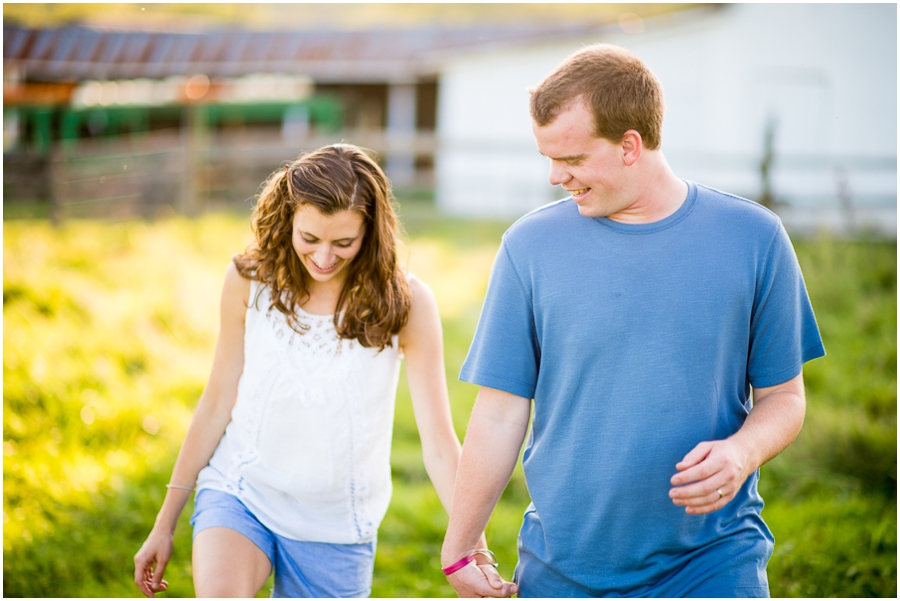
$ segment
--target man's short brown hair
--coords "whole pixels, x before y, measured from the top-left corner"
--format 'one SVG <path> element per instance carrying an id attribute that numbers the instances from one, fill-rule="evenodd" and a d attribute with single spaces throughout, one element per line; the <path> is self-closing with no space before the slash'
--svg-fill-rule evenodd
<path id="1" fill-rule="evenodd" d="M 632 129 L 640 133 L 645 149 L 654 150 L 660 148 L 664 103 L 662 86 L 656 77 L 644 63 L 624 48 L 607 44 L 594 44 L 571 55 L 535 88 L 531 90 L 531 116 L 539 126 L 545 126 L 554 120 L 560 112 L 567 109 L 577 100 L 582 99 L 594 117 L 594 135 L 616 143 L 620 142 L 627 131 Z"/>

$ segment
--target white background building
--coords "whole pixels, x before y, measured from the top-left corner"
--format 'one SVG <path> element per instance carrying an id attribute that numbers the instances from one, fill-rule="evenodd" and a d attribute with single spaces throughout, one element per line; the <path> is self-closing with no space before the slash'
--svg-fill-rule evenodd
<path id="1" fill-rule="evenodd" d="M 797 229 L 867 225 L 896 235 L 897 75 L 897 13 L 895 4 L 736 4 L 710 6 L 642 22 L 635 18 L 591 36 L 558 43 L 461 55 L 444 60 L 440 77 L 437 129 L 441 144 L 436 159 L 436 195 L 440 208 L 452 214 L 513 217 L 566 194 L 547 183 L 548 161 L 538 154 L 531 132 L 527 91 L 567 56 L 587 44 L 605 41 L 626 47 L 647 63 L 663 83 L 667 105 L 662 150 L 679 176 L 757 200 L 762 192 L 761 164 L 765 155 L 767 127 L 771 128 L 773 157 L 771 189 L 785 223 Z"/>

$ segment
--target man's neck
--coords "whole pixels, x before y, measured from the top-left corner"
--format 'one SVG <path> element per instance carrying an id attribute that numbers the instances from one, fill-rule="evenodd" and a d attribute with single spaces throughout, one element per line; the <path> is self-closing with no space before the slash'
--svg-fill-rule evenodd
<path id="1" fill-rule="evenodd" d="M 634 189 L 634 201 L 629 208 L 609 217 L 615 221 L 634 224 L 651 223 L 663 220 L 676 212 L 685 202 L 688 192 L 688 185 L 675 175 L 660 151 L 645 152 L 642 157 L 641 171 L 635 174 Z"/>

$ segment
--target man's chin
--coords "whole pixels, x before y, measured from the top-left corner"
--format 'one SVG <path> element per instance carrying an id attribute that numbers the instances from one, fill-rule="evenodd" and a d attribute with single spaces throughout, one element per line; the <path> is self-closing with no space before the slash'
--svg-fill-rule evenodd
<path id="1" fill-rule="evenodd" d="M 602 217 L 607 216 L 601 211 L 599 211 L 592 207 L 585 205 L 577 205 L 578 210 L 580 215 L 591 218 Z"/>

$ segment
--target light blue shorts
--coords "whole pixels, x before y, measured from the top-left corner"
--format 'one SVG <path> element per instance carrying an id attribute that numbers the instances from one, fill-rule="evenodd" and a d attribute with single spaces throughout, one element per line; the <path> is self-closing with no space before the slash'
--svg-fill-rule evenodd
<path id="1" fill-rule="evenodd" d="M 265 527 L 234 495 L 204 488 L 196 494 L 193 514 L 189 523 L 194 527 L 193 536 L 210 527 L 226 527 L 246 536 L 266 554 L 274 569 L 274 586 L 271 597 L 301 597 L 334 598 L 369 597 L 371 590 L 376 543 L 350 544 L 335 544 L 292 540 L 274 533 Z"/>

